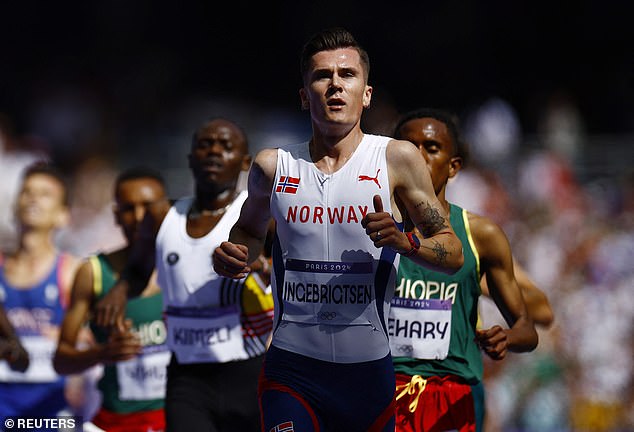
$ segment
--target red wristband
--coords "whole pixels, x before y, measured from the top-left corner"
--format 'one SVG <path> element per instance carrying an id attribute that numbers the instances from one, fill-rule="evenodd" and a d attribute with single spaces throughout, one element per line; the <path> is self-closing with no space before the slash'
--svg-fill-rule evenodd
<path id="1" fill-rule="evenodd" d="M 408 252 L 404 253 L 402 253 L 402 255 L 407 257 L 412 255 L 415 254 L 420 247 L 420 242 L 417 236 L 412 232 L 405 232 L 406 235 L 410 244 L 411 248 Z"/>

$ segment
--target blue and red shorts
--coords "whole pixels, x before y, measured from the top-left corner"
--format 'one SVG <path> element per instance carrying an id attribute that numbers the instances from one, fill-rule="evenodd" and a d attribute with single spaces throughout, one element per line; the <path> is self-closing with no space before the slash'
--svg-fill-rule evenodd
<path id="1" fill-rule="evenodd" d="M 355 363 L 332 363 L 311 358 L 271 346 L 266 355 L 259 383 L 259 400 L 262 417 L 263 432 L 322 431 L 344 430 L 352 432 L 387 431 L 394 431 L 394 375 L 391 356 L 374 361 Z"/>

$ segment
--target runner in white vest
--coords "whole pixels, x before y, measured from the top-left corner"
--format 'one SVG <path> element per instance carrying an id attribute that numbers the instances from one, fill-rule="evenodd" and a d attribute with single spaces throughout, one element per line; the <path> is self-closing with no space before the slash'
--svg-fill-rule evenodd
<path id="1" fill-rule="evenodd" d="M 225 119 L 217 118 L 204 123 L 194 135 L 188 160 L 195 182 L 195 195 L 177 200 L 166 213 L 158 216 L 149 214 L 141 234 L 150 242 L 142 240 L 121 280 L 97 309 L 101 311 L 97 319 L 103 324 L 119 324 L 118 303 L 113 301 L 122 291 L 126 295 L 136 292 L 141 281 L 146 281 L 152 264 L 156 266 L 158 284 L 163 292 L 168 344 L 173 356 L 168 368 L 165 410 L 167 431 L 230 431 L 259 432 L 260 426 L 257 393 L 258 376 L 272 327 L 273 303 L 271 292 L 252 275 L 236 280 L 220 277 L 210 265 L 212 251 L 228 237 L 229 232 L 239 215 L 247 194 L 237 189 L 239 174 L 250 167 L 250 159 L 246 135 L 235 123 Z M 142 262 L 144 258 L 156 257 L 152 262 Z"/>
<path id="2" fill-rule="evenodd" d="M 461 245 L 450 226 L 447 215 L 435 195 L 429 175 L 415 170 L 425 160 L 411 143 L 364 134 L 360 127 L 361 112 L 370 104 L 372 89 L 367 83 L 369 68 L 368 55 L 344 29 L 330 29 L 316 34 L 304 47 L 301 60 L 303 86 L 300 90 L 303 109 L 310 110 L 313 132 L 311 140 L 302 144 L 263 150 L 257 155 L 249 176 L 248 197 L 227 242 L 222 243 L 213 254 L 214 267 L 219 274 L 239 279 L 247 274 L 261 250 L 270 216 L 276 220 L 276 235 L 273 245 L 272 285 L 275 304 L 273 343 L 267 352 L 259 390 L 264 430 L 336 430 L 357 431 L 394 430 L 392 398 L 395 383 L 385 323 L 388 304 L 392 296 L 399 252 L 422 264 L 452 272 L 462 265 Z M 400 231 L 401 213 L 396 203 L 404 206 L 426 238 L 403 240 Z"/>
<path id="3" fill-rule="evenodd" d="M 273 262 L 277 269 L 282 262 L 286 272 L 272 274 L 272 286 L 278 287 L 278 312 L 275 317 L 276 330 L 274 343 L 276 347 L 324 361 L 350 363 L 381 359 L 388 354 L 387 337 L 382 324 L 395 284 L 395 269 L 398 265 L 398 254 L 391 248 L 376 248 L 369 236 L 362 235 L 361 219 L 373 210 L 372 197 L 378 194 L 386 205 L 385 211 L 391 212 L 388 172 L 385 154 L 389 138 L 365 134 L 357 149 L 336 173 L 328 174 L 321 172 L 310 159 L 308 143 L 278 149 L 276 181 L 271 196 L 271 214 L 276 220 L 278 242 L 273 246 Z M 322 324 L 335 327 L 336 331 L 324 333 Z M 383 266 L 383 274 L 377 275 L 378 266 Z M 288 179 L 295 179 L 296 185 L 288 185 Z M 301 242 L 296 239 L 297 231 L 301 232 Z M 278 326 L 283 320 L 286 325 Z"/>
<path id="4" fill-rule="evenodd" d="M 190 237 L 186 231 L 187 214 L 192 204 L 193 198 L 184 198 L 177 201 L 172 207 L 161 225 L 157 238 L 158 284 L 164 287 L 164 299 L 168 332 L 168 345 L 180 363 L 184 364 L 209 362 L 220 363 L 256 357 L 264 353 L 266 337 L 262 340 L 257 337 L 243 337 L 241 314 L 240 294 L 244 280 L 236 281 L 219 276 L 209 264 L 211 250 L 210 245 L 217 245 L 226 239 L 230 229 L 237 219 L 247 193 L 243 190 L 227 208 L 215 227 L 204 236 L 199 238 Z"/>

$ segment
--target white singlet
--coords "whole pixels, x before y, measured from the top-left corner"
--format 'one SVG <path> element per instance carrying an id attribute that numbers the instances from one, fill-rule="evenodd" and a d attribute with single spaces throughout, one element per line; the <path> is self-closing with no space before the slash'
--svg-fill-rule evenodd
<path id="1" fill-rule="evenodd" d="M 220 277 L 213 269 L 211 258 L 213 250 L 223 241 L 227 240 L 230 230 L 237 220 L 247 194 L 244 190 L 239 194 L 213 229 L 202 238 L 192 238 L 186 233 L 187 215 L 193 201 L 192 197 L 180 199 L 172 206 L 161 225 L 157 238 L 156 251 L 157 282 L 162 289 L 167 322 L 168 346 L 176 355 L 179 363 L 223 362 L 246 359 L 263 353 L 266 347 L 256 338 L 243 336 L 241 304 L 244 280 L 236 281 Z"/>
<path id="2" fill-rule="evenodd" d="M 325 361 L 344 363 L 370 361 L 385 357 L 389 352 L 385 321 L 395 286 L 395 277 L 399 255 L 389 248 L 377 249 L 361 225 L 364 215 L 373 211 L 373 195 L 380 195 L 386 212 L 391 212 L 386 150 L 390 138 L 373 135 L 366 135 L 345 165 L 333 174 L 322 173 L 312 161 L 307 142 L 278 149 L 277 166 L 271 198 L 271 212 L 276 221 L 276 239 L 273 246 L 273 266 L 272 285 L 275 304 L 274 334 L 272 342 L 276 347 Z"/>

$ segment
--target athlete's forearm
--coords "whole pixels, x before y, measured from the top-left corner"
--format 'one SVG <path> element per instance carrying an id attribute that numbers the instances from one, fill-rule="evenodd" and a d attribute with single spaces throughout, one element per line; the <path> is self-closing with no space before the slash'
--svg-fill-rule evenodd
<path id="1" fill-rule="evenodd" d="M 0 336 L 0 360 L 6 360 L 12 370 L 20 372 L 24 372 L 29 366 L 30 361 L 28 352 L 24 348 L 20 341 L 17 337 L 5 338 Z"/>
<path id="2" fill-rule="evenodd" d="M 137 297 L 144 291 L 148 284 L 151 277 L 152 271 L 149 272 L 136 267 L 128 267 L 121 273 L 121 277 L 116 283 L 113 288 L 125 294 L 126 298 L 132 298 Z"/>
<path id="3" fill-rule="evenodd" d="M 84 350 L 77 349 L 64 342 L 60 342 L 53 359 L 53 366 L 56 372 L 61 375 L 78 374 L 100 363 L 104 349 L 103 345 L 96 345 Z"/>
<path id="4" fill-rule="evenodd" d="M 521 287 L 525 303 L 529 314 L 535 323 L 546 327 L 550 326 L 554 320 L 554 314 L 547 297 L 544 293 L 538 290 L 527 290 Z"/>
<path id="5" fill-rule="evenodd" d="M 250 264 L 257 260 L 263 249 L 266 236 L 266 232 L 263 232 L 263 236 L 257 236 L 253 234 L 252 230 L 245 229 L 238 224 L 235 224 L 231 231 L 228 239 L 231 243 L 240 244 L 247 246 L 249 253 L 247 262 Z"/>
<path id="6" fill-rule="evenodd" d="M 508 350 L 512 352 L 517 352 L 517 353 L 534 351 L 538 344 L 538 335 L 532 322 L 528 317 L 520 317 L 511 328 L 507 331 L 508 341 Z"/>
<path id="7" fill-rule="evenodd" d="M 406 255 L 415 262 L 431 269 L 445 273 L 452 274 L 462 267 L 464 260 L 462 252 L 462 244 L 455 234 L 450 231 L 441 231 L 428 238 L 424 238 L 418 233 L 416 234 L 421 246 L 419 248 Z"/>

